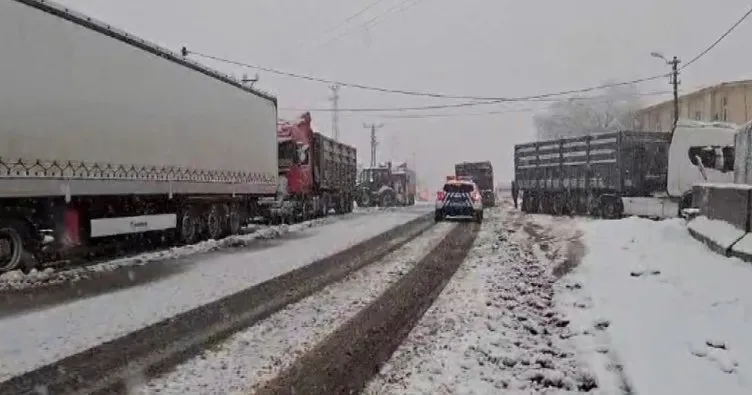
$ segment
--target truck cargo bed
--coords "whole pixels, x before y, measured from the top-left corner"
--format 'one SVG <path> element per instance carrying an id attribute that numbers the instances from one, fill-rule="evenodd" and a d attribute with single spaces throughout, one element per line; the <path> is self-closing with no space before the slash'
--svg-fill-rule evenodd
<path id="1" fill-rule="evenodd" d="M 357 172 L 357 163 L 356 150 L 354 147 L 347 145 L 325 136 L 319 133 L 315 133 L 314 138 L 315 152 L 314 175 L 318 188 L 323 191 L 329 191 L 348 192 L 353 191 L 356 182 Z"/>
<path id="2" fill-rule="evenodd" d="M 583 191 L 596 190 L 600 193 L 613 193 L 625 196 L 646 196 L 651 193 L 665 190 L 667 171 L 667 154 L 670 135 L 662 133 L 622 131 L 556 140 L 533 142 L 515 146 L 515 181 L 518 189 L 524 190 L 553 191 Z"/>

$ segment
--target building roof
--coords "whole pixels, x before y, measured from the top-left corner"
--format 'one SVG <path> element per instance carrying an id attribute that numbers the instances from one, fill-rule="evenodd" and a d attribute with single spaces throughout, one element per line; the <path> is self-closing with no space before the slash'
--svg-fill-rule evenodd
<path id="1" fill-rule="evenodd" d="M 741 80 L 726 82 L 710 86 L 705 87 L 695 91 L 681 95 L 679 99 L 689 98 L 712 91 L 723 88 L 730 87 L 748 85 L 752 85 L 752 79 L 748 79 L 746 80 Z M 656 109 L 673 103 L 673 99 L 668 100 L 664 101 L 639 109 L 638 112 L 644 112 Z"/>

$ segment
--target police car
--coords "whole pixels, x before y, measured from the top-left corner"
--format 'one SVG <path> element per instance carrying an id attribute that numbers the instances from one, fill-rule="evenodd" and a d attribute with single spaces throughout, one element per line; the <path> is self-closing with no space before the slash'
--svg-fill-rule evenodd
<path id="1" fill-rule="evenodd" d="M 470 217 L 476 222 L 481 223 L 483 219 L 483 208 L 481 194 L 478 187 L 472 179 L 460 177 L 449 176 L 441 191 L 437 192 L 435 207 L 435 221 L 439 222 L 448 217 Z"/>

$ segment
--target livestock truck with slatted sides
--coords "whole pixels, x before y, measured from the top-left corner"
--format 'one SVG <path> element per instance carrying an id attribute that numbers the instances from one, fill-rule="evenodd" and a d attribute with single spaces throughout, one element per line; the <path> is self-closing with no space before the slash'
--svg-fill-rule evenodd
<path id="1" fill-rule="evenodd" d="M 0 272 L 36 265 L 43 257 L 65 255 L 114 237 L 169 238 L 183 244 L 238 233 L 244 220 L 259 210 L 259 199 L 276 196 L 278 182 L 277 98 L 248 87 L 234 79 L 160 47 L 48 1 L 8 0 L 0 2 L 0 47 L 3 53 L 0 63 Z"/>
<path id="2" fill-rule="evenodd" d="M 634 215 L 657 218 L 677 217 L 692 204 L 692 185 L 703 182 L 732 182 L 733 176 L 734 140 L 737 125 L 715 122 L 711 123 L 680 119 L 673 133 L 628 131 L 615 132 L 520 144 L 515 146 L 515 186 L 522 194 L 522 211 L 531 213 L 596 215 L 606 218 L 617 218 L 623 215 Z"/>

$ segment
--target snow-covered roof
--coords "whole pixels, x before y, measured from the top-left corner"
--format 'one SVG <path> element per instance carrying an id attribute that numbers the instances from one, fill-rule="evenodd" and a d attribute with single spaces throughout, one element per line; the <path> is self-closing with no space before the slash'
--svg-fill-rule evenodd
<path id="1" fill-rule="evenodd" d="M 715 121 L 709 122 L 705 121 L 701 121 L 683 118 L 680 118 L 677 122 L 677 127 L 692 128 L 711 128 L 734 129 L 739 129 L 740 125 L 732 123 L 727 122 Z"/>

